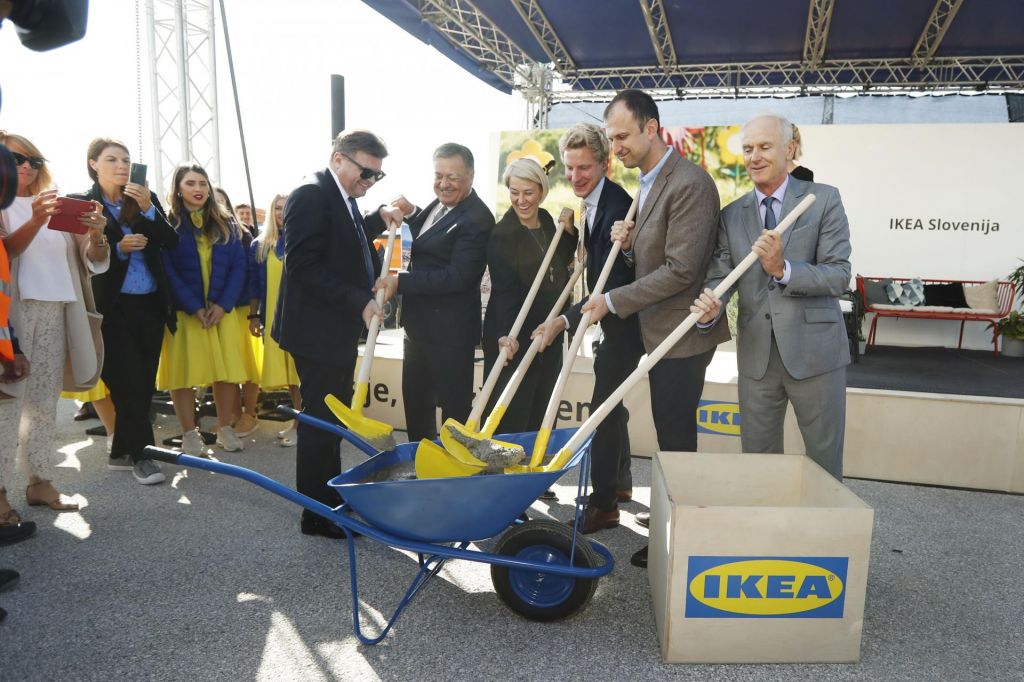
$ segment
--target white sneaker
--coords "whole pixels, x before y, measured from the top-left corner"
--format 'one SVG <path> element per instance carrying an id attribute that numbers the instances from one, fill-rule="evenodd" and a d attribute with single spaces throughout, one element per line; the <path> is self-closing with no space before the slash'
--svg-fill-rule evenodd
<path id="1" fill-rule="evenodd" d="M 228 452 L 241 451 L 244 447 L 242 441 L 240 440 L 231 426 L 222 426 L 218 431 L 216 441 L 216 445 Z"/>
<path id="2" fill-rule="evenodd" d="M 292 447 L 296 445 L 297 441 L 297 434 L 294 422 L 291 427 L 281 432 L 279 436 L 279 445 L 282 447 Z"/>
<path id="3" fill-rule="evenodd" d="M 183 453 L 199 457 L 206 457 L 211 453 L 206 446 L 202 436 L 196 428 L 191 431 L 187 432 L 182 435 L 182 442 L 181 449 Z"/>
<path id="4" fill-rule="evenodd" d="M 289 426 L 286 428 L 277 432 L 276 437 L 279 440 L 284 438 L 290 434 L 294 434 L 297 426 L 296 420 L 292 420 Z"/>
<path id="5" fill-rule="evenodd" d="M 108 455 L 111 454 L 112 450 L 113 437 L 111 436 L 107 436 L 106 439 L 106 451 Z"/>

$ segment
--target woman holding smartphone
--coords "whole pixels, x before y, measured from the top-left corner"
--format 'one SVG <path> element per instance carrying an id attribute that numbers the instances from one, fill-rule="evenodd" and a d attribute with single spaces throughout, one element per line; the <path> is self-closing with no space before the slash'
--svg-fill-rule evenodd
<path id="1" fill-rule="evenodd" d="M 54 469 L 56 406 L 61 390 L 85 390 L 94 386 L 99 377 L 103 353 L 102 342 L 93 326 L 97 316 L 90 281 L 93 274 L 105 272 L 109 265 L 110 249 L 102 230 L 105 220 L 98 207 L 78 217 L 85 233 L 78 234 L 42 228 L 60 208 L 54 190 L 47 191 L 52 179 L 40 150 L 24 136 L 0 133 L 0 142 L 10 149 L 18 165 L 18 185 L 16 201 L 0 215 L 0 228 L 11 256 L 16 255 L 11 264 L 11 324 L 19 340 L 22 353 L 31 361 L 30 370 L 25 380 L 3 386 L 3 392 L 17 397 L 13 400 L 0 400 L 0 524 L 16 523 L 18 514 L 11 509 L 3 484 L 15 475 L 15 455 L 19 448 L 30 477 L 25 497 L 29 505 L 46 506 L 57 511 L 77 509 L 78 505 L 61 495 L 49 478 Z M 71 372 L 65 381 L 65 364 L 70 364 Z"/>
<path id="2" fill-rule="evenodd" d="M 158 464 L 144 456 L 144 448 L 155 443 L 149 416 L 164 327 L 174 325 L 169 288 L 160 254 L 163 249 L 173 248 L 178 240 L 155 194 L 145 186 L 144 169 L 139 173 L 125 144 L 115 139 L 101 137 L 91 141 L 87 150 L 87 171 L 94 184 L 88 191 L 73 196 L 94 201 L 102 206 L 105 236 L 113 250 L 109 270 L 93 279 L 92 284 L 98 310 L 103 314 L 102 332 L 106 351 L 102 377 L 109 390 L 114 409 L 114 425 L 107 467 L 114 470 L 131 470 L 136 481 L 147 486 L 166 480 Z M 136 178 L 130 177 L 133 167 L 136 171 Z"/>
<path id="3" fill-rule="evenodd" d="M 201 456 L 208 454 L 195 422 L 194 387 L 212 385 L 218 423 L 217 445 L 227 451 L 240 451 L 244 446 L 232 427 L 233 407 L 239 400 L 239 384 L 259 379 L 247 370 L 254 365 L 251 343 L 243 343 L 242 325 L 236 306 L 246 282 L 246 260 L 238 225 L 214 200 L 208 174 L 200 165 L 180 165 L 175 171 L 169 198 L 169 219 L 180 237 L 177 246 L 164 252 L 164 264 L 176 308 L 177 332 L 165 334 L 158 378 L 158 387 L 169 389 L 176 413 L 183 430 L 182 449 L 187 453 Z"/>

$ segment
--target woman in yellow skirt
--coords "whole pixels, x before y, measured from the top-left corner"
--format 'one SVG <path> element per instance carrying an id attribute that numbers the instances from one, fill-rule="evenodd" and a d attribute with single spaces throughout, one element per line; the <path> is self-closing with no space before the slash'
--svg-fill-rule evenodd
<path id="1" fill-rule="evenodd" d="M 298 373 L 290 354 L 281 349 L 267 331 L 272 328 L 275 315 L 284 259 L 284 242 L 282 230 L 284 207 L 288 195 L 274 195 L 263 232 L 250 248 L 250 279 L 253 284 L 252 297 L 250 301 L 249 329 L 254 339 L 255 351 L 260 359 L 261 377 L 260 383 L 263 390 L 288 387 L 295 410 L 302 410 Z M 281 446 L 288 447 L 296 445 L 296 428 L 294 420 L 289 427 L 278 433 Z"/>
<path id="2" fill-rule="evenodd" d="M 183 430 L 182 450 L 190 454 L 209 455 L 195 422 L 195 388 L 212 385 L 219 426 L 216 445 L 228 451 L 240 451 L 244 446 L 232 428 L 233 406 L 239 399 L 239 384 L 258 380 L 251 369 L 255 367 L 250 343 L 243 343 L 242 326 L 237 317 L 244 313 L 234 308 L 246 283 L 246 255 L 243 249 L 238 225 L 213 200 L 208 174 L 200 165 L 181 165 L 175 170 L 169 198 L 169 220 L 179 234 L 178 247 L 162 251 L 166 272 L 176 308 L 177 332 L 165 332 L 157 383 L 158 388 L 170 391 L 176 414 Z"/>

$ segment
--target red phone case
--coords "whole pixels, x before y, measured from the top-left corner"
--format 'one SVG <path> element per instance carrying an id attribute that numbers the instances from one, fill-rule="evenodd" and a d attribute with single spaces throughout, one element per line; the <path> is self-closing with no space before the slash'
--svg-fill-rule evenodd
<path id="1" fill-rule="evenodd" d="M 80 216 L 93 210 L 93 203 L 89 201 L 74 199 L 66 197 L 57 197 L 57 204 L 61 212 L 52 216 L 49 221 L 48 228 L 54 230 L 69 232 L 77 234 L 86 234 L 89 228 L 82 224 L 79 219 Z"/>

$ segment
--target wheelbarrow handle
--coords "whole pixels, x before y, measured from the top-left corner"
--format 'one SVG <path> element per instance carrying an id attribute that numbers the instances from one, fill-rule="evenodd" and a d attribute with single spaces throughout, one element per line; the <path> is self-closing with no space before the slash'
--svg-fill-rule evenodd
<path id="1" fill-rule="evenodd" d="M 305 414 L 285 405 L 277 405 L 276 412 L 288 416 L 306 424 L 328 432 L 338 436 L 352 444 L 369 457 L 378 455 L 381 451 L 351 431 L 337 424 Z"/>
<path id="2" fill-rule="evenodd" d="M 179 465 L 179 457 L 182 453 L 172 450 L 161 448 L 154 446 L 147 446 L 144 450 L 146 456 L 151 459 L 175 465 Z"/>

